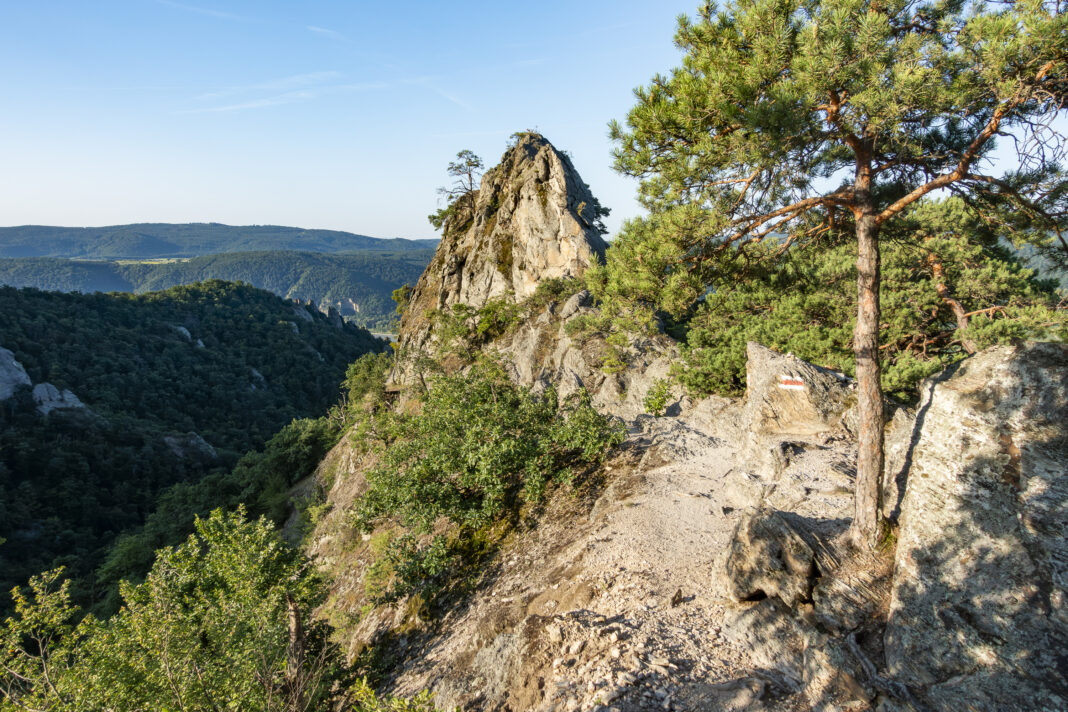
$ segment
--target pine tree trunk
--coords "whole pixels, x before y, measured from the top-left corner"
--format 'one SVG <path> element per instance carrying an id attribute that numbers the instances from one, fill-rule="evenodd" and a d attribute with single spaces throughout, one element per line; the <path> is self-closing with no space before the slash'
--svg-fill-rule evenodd
<path id="1" fill-rule="evenodd" d="M 884 457 L 883 453 L 884 419 L 879 357 L 879 299 L 880 277 L 878 230 L 871 192 L 870 162 L 859 157 L 855 185 L 856 215 L 856 231 L 858 243 L 858 311 L 854 337 L 854 348 L 858 389 L 858 455 L 855 488 L 855 513 L 851 532 L 854 543 L 860 546 L 874 547 L 878 540 L 881 484 Z"/>

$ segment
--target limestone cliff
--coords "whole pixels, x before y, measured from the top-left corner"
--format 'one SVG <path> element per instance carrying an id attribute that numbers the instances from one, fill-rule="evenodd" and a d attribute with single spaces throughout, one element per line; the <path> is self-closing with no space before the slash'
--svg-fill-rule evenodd
<path id="1" fill-rule="evenodd" d="M 458 199 L 453 215 L 445 224 L 443 237 L 432 260 L 416 284 L 401 322 L 399 346 L 408 351 L 423 349 L 432 337 L 425 313 L 463 303 L 477 309 L 493 298 L 521 300 L 531 296 L 542 280 L 580 276 L 607 249 L 599 228 L 602 208 L 568 158 L 543 137 L 533 133 L 518 134 L 515 144 L 506 151 L 498 165 L 485 173 L 478 191 Z"/>

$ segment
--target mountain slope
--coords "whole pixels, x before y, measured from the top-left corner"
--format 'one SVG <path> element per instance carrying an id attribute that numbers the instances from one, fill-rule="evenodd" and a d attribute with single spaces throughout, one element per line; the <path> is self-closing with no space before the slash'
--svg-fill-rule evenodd
<path id="1" fill-rule="evenodd" d="M 138 259 L 188 257 L 218 253 L 275 250 L 294 250 L 333 253 L 361 250 L 379 250 L 398 251 L 432 249 L 437 240 L 380 239 L 341 231 L 307 229 L 271 225 L 231 226 L 215 223 L 193 223 L 187 224 L 143 223 L 137 224 L 97 227 L 21 226 L 0 228 L 0 257 L 59 257 L 89 259 Z"/>
<path id="2" fill-rule="evenodd" d="M 405 283 L 414 284 L 433 254 L 431 250 L 410 250 L 399 252 L 366 251 L 348 254 L 331 254 L 283 251 L 225 253 L 171 261 L 112 261 L 104 262 L 45 257 L 0 259 L 0 285 L 86 293 L 118 291 L 141 293 L 212 279 L 245 282 L 287 298 L 313 301 L 323 307 L 332 306 L 361 325 L 372 327 L 384 327 L 393 319 L 395 306 L 391 299 L 391 292 Z"/>
<path id="3" fill-rule="evenodd" d="M 369 333 L 249 286 L 214 281 L 145 295 L 83 295 L 0 288 L 0 344 L 10 373 L 18 373 L 0 406 L 0 539 L 0 587 L 7 589 L 40 571 L 64 563 L 78 576 L 93 570 L 116 535 L 140 524 L 162 490 L 175 483 L 199 480 L 209 473 L 229 471 L 241 454 L 258 447 L 292 419 L 319 415 L 336 402 L 347 365 L 362 354 L 386 347 Z"/>

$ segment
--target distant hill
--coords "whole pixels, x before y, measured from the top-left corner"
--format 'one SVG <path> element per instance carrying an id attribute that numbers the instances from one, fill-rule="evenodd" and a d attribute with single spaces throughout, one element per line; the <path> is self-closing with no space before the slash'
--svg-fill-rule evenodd
<path id="1" fill-rule="evenodd" d="M 287 298 L 315 301 L 318 305 L 336 307 L 343 315 L 360 324 L 372 328 L 386 328 L 394 315 L 393 290 L 405 283 L 414 285 L 433 255 L 433 249 L 389 252 L 370 250 L 347 254 L 330 254 L 283 251 L 242 252 L 210 255 L 166 262 L 142 261 L 95 261 L 42 257 L 0 259 L 0 284 L 57 291 L 90 293 L 116 291 L 142 293 L 213 279 L 245 282 Z"/>
<path id="2" fill-rule="evenodd" d="M 24 367 L 23 383 L 9 380 L 0 408 L 0 540 L 0 590 L 6 591 L 34 573 L 63 564 L 77 577 L 88 576 L 101 561 L 118 534 L 139 527 L 163 490 L 177 483 L 192 483 L 230 471 L 241 454 L 257 448 L 294 419 L 318 416 L 337 401 L 348 364 L 363 354 L 385 350 L 386 344 L 366 332 L 247 285 L 213 281 L 146 294 L 66 294 L 0 286 L 0 344 L 9 376 Z M 71 392 L 86 408 L 66 406 L 45 413 L 25 379 Z"/>
<path id="3" fill-rule="evenodd" d="M 0 257 L 10 258 L 33 257 L 52 257 L 86 259 L 143 259 L 204 256 L 208 254 L 276 250 L 334 253 L 368 250 L 381 251 L 401 251 L 434 249 L 438 240 L 381 239 L 340 231 L 307 229 L 271 225 L 231 226 L 215 223 L 169 224 L 163 222 L 99 227 L 80 227 L 30 226 L 0 227 Z"/>

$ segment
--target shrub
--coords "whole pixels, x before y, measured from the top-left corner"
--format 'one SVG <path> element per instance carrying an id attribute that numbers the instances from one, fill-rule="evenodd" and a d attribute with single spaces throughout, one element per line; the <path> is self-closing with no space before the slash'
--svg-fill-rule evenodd
<path id="1" fill-rule="evenodd" d="M 498 364 L 480 360 L 468 373 L 441 377 L 433 381 L 417 415 L 381 414 L 374 430 L 384 437 L 380 465 L 367 473 L 368 489 L 357 509 L 355 524 L 366 532 L 385 519 L 393 519 L 410 532 L 392 541 L 383 560 L 393 574 L 392 585 L 376 594 L 383 599 L 436 588 L 442 585 L 467 534 L 491 525 L 526 502 L 539 500 L 550 483 L 568 481 L 576 469 L 601 461 L 609 449 L 623 440 L 623 429 L 594 410 L 587 395 L 576 396 L 560 406 L 554 390 L 538 395 L 511 382 Z M 443 521 L 451 525 L 454 537 L 429 535 Z"/>
<path id="2" fill-rule="evenodd" d="M 669 380 L 665 379 L 658 379 L 648 391 L 643 402 L 646 412 L 655 416 L 662 415 L 665 409 L 671 394 L 671 384 Z"/>

